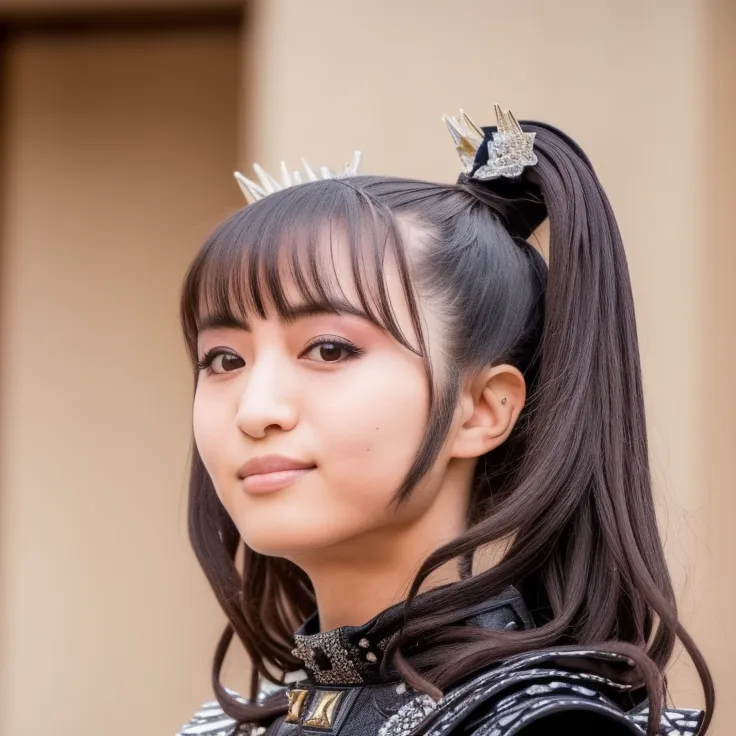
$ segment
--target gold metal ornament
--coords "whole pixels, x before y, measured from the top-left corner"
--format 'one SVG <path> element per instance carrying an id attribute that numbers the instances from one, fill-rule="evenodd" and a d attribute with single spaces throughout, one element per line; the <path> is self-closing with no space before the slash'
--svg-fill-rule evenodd
<path id="1" fill-rule="evenodd" d="M 334 722 L 335 711 L 344 693 L 343 691 L 318 691 L 318 698 L 315 707 L 304 722 L 303 725 L 307 727 L 327 728 L 331 728 Z"/>
<path id="2" fill-rule="evenodd" d="M 290 723 L 297 722 L 301 716 L 301 713 L 308 691 L 303 689 L 292 689 L 287 692 L 288 702 L 288 709 L 285 721 Z"/>

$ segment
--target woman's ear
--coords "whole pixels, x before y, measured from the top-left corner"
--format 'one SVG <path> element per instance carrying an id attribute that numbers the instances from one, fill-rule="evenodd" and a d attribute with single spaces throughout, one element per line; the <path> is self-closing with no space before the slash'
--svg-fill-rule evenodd
<path id="1" fill-rule="evenodd" d="M 479 457 L 502 444 L 510 434 L 524 405 L 526 398 L 526 384 L 523 376 L 519 370 L 511 365 L 504 364 L 486 369 L 473 379 L 462 391 L 459 407 L 459 425 L 454 437 L 451 456 L 458 458 L 470 458 Z"/>

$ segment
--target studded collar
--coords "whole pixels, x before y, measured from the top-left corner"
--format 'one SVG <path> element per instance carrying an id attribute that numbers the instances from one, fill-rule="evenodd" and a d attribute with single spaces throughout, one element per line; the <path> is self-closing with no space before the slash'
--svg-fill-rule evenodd
<path id="1" fill-rule="evenodd" d="M 381 675 L 381 666 L 386 648 L 391 638 L 401 627 L 403 612 L 403 603 L 398 603 L 384 610 L 362 626 L 346 626 L 320 633 L 318 613 L 313 614 L 294 634 L 296 648 L 291 652 L 303 662 L 308 679 L 319 685 L 354 685 L 378 684 L 399 680 L 399 675 L 391 667 L 387 676 Z M 517 588 L 510 586 L 504 592 L 474 607 L 464 619 L 458 623 L 497 630 L 506 629 L 533 628 L 534 624 Z M 416 600 L 423 599 L 429 602 L 446 586 L 441 586 L 417 595 Z"/>

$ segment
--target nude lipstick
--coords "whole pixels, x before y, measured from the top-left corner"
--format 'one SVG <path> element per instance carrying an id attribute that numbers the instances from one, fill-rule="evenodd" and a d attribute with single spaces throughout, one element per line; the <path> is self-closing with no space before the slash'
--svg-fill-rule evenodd
<path id="1" fill-rule="evenodd" d="M 289 485 L 315 468 L 314 464 L 279 455 L 267 455 L 261 457 L 253 458 L 240 467 L 238 474 L 243 490 L 250 494 L 259 494 L 266 493 L 280 489 Z"/>

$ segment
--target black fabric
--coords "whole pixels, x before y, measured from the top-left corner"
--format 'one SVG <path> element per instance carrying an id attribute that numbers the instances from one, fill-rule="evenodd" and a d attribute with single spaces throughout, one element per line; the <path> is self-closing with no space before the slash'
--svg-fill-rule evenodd
<path id="1" fill-rule="evenodd" d="M 528 725 L 521 728 L 518 732 L 518 736 L 549 736 L 553 734 L 565 734 L 565 736 L 616 736 L 629 736 L 633 734 L 641 736 L 641 732 L 632 724 L 624 724 L 612 720 L 608 715 L 578 709 L 574 711 L 563 711 L 549 714 Z"/>

